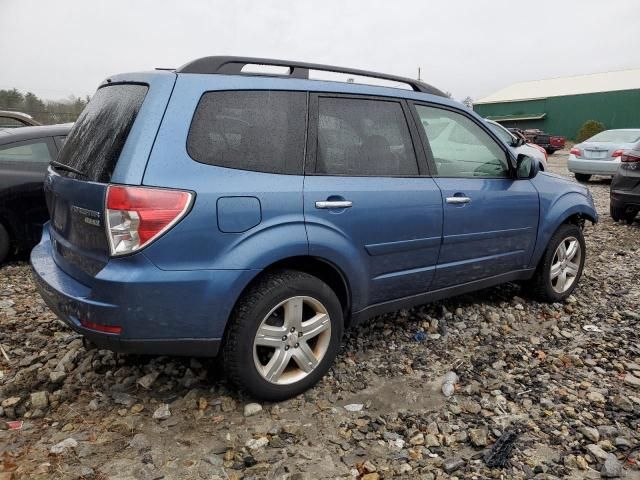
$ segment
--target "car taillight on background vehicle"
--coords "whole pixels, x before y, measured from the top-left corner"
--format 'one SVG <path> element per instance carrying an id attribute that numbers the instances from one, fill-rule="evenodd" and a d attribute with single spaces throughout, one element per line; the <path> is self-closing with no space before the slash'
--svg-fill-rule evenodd
<path id="1" fill-rule="evenodd" d="M 612 153 L 612 157 L 619 157 L 623 156 L 624 151 L 621 149 L 617 149 Z"/>
<path id="2" fill-rule="evenodd" d="M 579 148 L 575 148 L 575 147 L 570 150 L 570 154 L 577 156 L 580 156 L 581 154 L 581 152 Z"/>
<path id="3" fill-rule="evenodd" d="M 626 154 L 622 154 L 621 157 L 621 162 L 626 163 L 640 163 L 640 153 L 628 153 Z"/>
<path id="4" fill-rule="evenodd" d="M 542 147 L 536 144 L 528 144 L 535 148 L 539 150 L 540 152 L 544 154 L 545 160 L 548 160 L 548 155 L 546 150 Z"/>
<path id="5" fill-rule="evenodd" d="M 111 255 L 116 256 L 128 254 L 140 250 L 159 237 L 184 217 L 191 205 L 193 197 L 191 192 L 176 190 L 142 187 L 134 187 L 114 185 L 109 185 L 107 189 L 106 210 L 106 226 L 109 239 Z"/>

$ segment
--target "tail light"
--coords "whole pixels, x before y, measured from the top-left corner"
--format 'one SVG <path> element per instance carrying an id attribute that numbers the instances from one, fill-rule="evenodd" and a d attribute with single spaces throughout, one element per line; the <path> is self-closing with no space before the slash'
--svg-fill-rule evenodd
<path id="1" fill-rule="evenodd" d="M 617 149 L 612 153 L 612 157 L 619 157 L 623 156 L 624 151 L 621 149 Z"/>
<path id="2" fill-rule="evenodd" d="M 548 160 L 548 155 L 546 150 L 542 147 L 536 144 L 528 144 L 536 148 L 541 152 L 544 154 L 545 160 Z"/>
<path id="3" fill-rule="evenodd" d="M 628 163 L 640 163 L 640 153 L 628 153 L 626 154 L 622 154 L 621 157 L 621 162 Z"/>
<path id="4" fill-rule="evenodd" d="M 140 250 L 158 238 L 183 218 L 191 206 L 193 194 L 185 191 L 142 187 L 136 187 L 109 185 L 107 189 L 106 208 L 106 226 L 109 239 L 111 256 L 125 255 Z"/>
<path id="5" fill-rule="evenodd" d="M 570 150 L 570 154 L 577 156 L 580 156 L 581 154 L 581 152 L 579 148 L 575 148 L 575 147 Z"/>

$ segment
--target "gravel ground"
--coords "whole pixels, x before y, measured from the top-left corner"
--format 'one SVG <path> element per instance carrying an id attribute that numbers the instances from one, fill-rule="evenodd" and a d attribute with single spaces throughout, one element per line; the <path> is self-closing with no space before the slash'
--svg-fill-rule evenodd
<path id="1" fill-rule="evenodd" d="M 608 181 L 590 182 L 602 222 L 586 229 L 588 259 L 580 286 L 564 305 L 532 302 L 518 286 L 508 285 L 377 318 L 348 335 L 335 367 L 318 386 L 299 398 L 277 404 L 253 404 L 226 384 L 215 361 L 158 357 L 118 356 L 103 350 L 85 350 L 79 337 L 56 321 L 36 294 L 27 263 L 17 262 L 0 268 L 0 342 L 7 356 L 0 355 L 0 480 L 51 478 L 119 479 L 346 478 L 438 478 L 571 479 L 611 477 L 640 478 L 640 289 L 640 223 L 630 226 L 613 223 L 608 215 Z M 441 391 L 444 374 L 454 370 L 459 378 L 453 396 L 446 398 Z M 551 170 L 566 175 L 566 153 L 550 157 Z"/>

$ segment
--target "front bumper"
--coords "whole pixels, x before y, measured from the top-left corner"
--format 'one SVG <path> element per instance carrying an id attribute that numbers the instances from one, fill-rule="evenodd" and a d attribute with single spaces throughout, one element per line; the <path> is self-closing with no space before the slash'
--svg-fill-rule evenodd
<path id="1" fill-rule="evenodd" d="M 48 229 L 46 226 L 42 240 L 32 251 L 31 264 L 37 287 L 45 302 L 63 322 L 98 346 L 122 353 L 198 356 L 217 356 L 227 322 L 236 300 L 255 272 L 250 270 L 228 270 L 168 271 L 160 270 L 141 254 L 112 260 L 96 276 L 91 286 L 84 285 L 63 271 L 54 260 Z M 108 326 L 118 326 L 122 329 L 120 334 L 107 333 L 84 327 L 82 322 Z"/>
<path id="2" fill-rule="evenodd" d="M 567 163 L 567 167 L 570 172 L 575 173 L 595 175 L 611 176 L 615 175 L 620 164 L 619 156 L 616 160 L 597 160 L 577 159 L 574 155 L 570 155 Z"/>

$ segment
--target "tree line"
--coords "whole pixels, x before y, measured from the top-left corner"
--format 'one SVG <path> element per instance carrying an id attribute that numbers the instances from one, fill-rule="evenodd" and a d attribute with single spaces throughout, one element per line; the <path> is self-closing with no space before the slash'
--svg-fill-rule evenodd
<path id="1" fill-rule="evenodd" d="M 38 121 L 43 124 L 50 124 L 74 122 L 87 104 L 90 98 L 89 96 L 82 98 L 71 95 L 67 99 L 54 101 L 40 98 L 32 92 L 23 93 L 15 88 L 10 90 L 4 90 L 0 89 L 0 110 L 6 110 L 17 111 L 28 114 Z"/>

